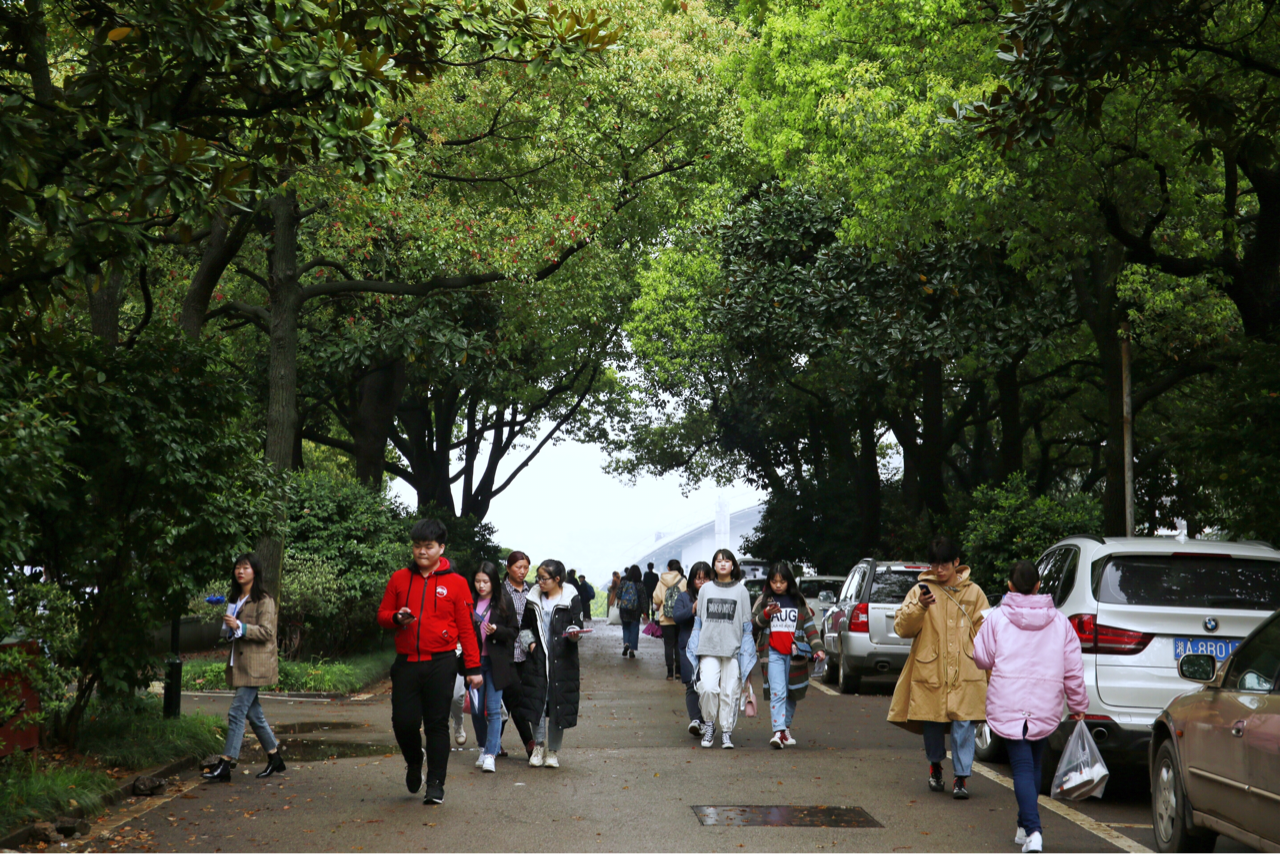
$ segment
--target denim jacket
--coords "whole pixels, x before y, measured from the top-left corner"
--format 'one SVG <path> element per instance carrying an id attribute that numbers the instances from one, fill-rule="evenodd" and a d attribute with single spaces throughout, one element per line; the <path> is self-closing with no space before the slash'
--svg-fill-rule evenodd
<path id="1" fill-rule="evenodd" d="M 737 656 L 741 678 L 746 681 L 757 662 L 757 652 L 750 621 L 743 623 L 743 637 Z M 694 626 L 687 643 L 685 653 L 689 662 L 696 668 L 698 664 L 698 657 L 695 652 L 700 638 L 701 622 L 700 616 L 696 616 L 694 620 Z"/>

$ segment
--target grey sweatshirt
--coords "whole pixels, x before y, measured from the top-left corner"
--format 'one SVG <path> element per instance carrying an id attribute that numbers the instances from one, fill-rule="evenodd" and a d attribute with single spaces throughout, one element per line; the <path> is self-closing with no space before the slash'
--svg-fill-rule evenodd
<path id="1" fill-rule="evenodd" d="M 716 581 L 705 585 L 698 592 L 698 615 L 701 619 L 701 627 L 696 654 L 700 656 L 731 657 L 737 655 L 741 647 L 744 631 L 744 624 L 749 622 L 751 617 L 750 595 L 741 581 L 725 583 Z"/>

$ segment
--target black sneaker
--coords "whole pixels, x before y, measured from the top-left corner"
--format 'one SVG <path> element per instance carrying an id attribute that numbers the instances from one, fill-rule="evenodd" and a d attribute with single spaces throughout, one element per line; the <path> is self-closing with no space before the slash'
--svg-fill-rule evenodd
<path id="1" fill-rule="evenodd" d="M 422 803 L 431 805 L 438 804 L 442 804 L 444 800 L 444 788 L 442 784 L 428 782 L 424 798 Z"/>
<path id="2" fill-rule="evenodd" d="M 969 799 L 969 794 L 966 785 L 967 781 L 967 777 L 958 777 L 954 780 L 952 793 L 954 799 L 960 800 Z"/>
<path id="3" fill-rule="evenodd" d="M 416 794 L 421 789 L 423 781 L 422 772 L 422 764 L 415 766 L 407 766 L 406 770 L 405 783 L 409 792 Z M 425 762 L 425 751 L 423 751 L 423 758 Z"/>
<path id="4" fill-rule="evenodd" d="M 625 643 L 621 655 L 626 658 L 629 650 L 629 646 Z"/>
<path id="5" fill-rule="evenodd" d="M 942 792 L 945 788 L 942 775 L 942 765 L 939 763 L 931 763 L 929 774 L 929 790 L 933 792 Z"/>

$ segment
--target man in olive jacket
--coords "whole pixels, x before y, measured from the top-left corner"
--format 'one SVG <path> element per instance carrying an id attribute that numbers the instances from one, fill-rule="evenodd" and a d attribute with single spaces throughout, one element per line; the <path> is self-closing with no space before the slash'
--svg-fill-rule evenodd
<path id="1" fill-rule="evenodd" d="M 957 546 L 947 537 L 936 537 L 930 545 L 930 569 L 919 576 L 920 584 L 913 586 L 895 615 L 894 630 L 900 637 L 914 639 L 908 660 L 897 682 L 887 720 L 917 733 L 923 733 L 927 758 L 930 764 L 929 789 L 938 793 L 944 790 L 941 761 L 945 756 L 945 734 L 950 728 L 954 775 L 953 798 L 968 799 L 967 783 L 974 755 L 975 722 L 985 720 L 987 673 L 977 667 L 973 660 L 974 640 L 983 620 L 982 612 L 989 606 L 982 590 L 969 580 L 970 568 L 960 565 Z"/>

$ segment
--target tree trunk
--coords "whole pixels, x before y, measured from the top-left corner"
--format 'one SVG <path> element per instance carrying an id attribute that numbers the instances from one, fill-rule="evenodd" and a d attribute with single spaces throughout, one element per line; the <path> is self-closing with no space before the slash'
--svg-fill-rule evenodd
<path id="1" fill-rule="evenodd" d="M 356 383 L 355 401 L 347 424 L 356 448 L 355 461 L 357 479 L 373 490 L 380 491 L 383 483 L 387 444 L 394 426 L 397 411 L 407 384 L 406 365 L 402 359 L 367 374 Z"/>
<path id="2" fill-rule="evenodd" d="M 221 276 L 239 252 L 253 222 L 253 212 L 241 212 L 230 225 L 227 220 L 231 209 L 224 208 L 215 213 L 210 234 L 198 268 L 192 278 L 183 302 L 180 324 L 182 331 L 190 338 L 199 338 L 213 293 L 220 281 Z"/>
<path id="3" fill-rule="evenodd" d="M 119 345 L 119 311 L 124 289 L 123 285 L 125 273 L 122 264 L 112 264 L 109 273 L 99 278 L 99 286 L 95 293 L 90 287 L 88 291 L 89 310 L 92 334 L 109 347 L 113 349 Z"/>
<path id="4" fill-rule="evenodd" d="M 858 428 L 860 452 L 857 462 L 857 484 L 859 508 L 861 512 L 859 554 L 872 554 L 879 548 L 881 535 L 881 518 L 882 510 L 881 483 L 878 462 L 878 447 L 875 415 L 871 408 L 863 408 L 858 417 Z"/>
<path id="5" fill-rule="evenodd" d="M 1018 374 L 1021 357 L 999 368 L 995 378 L 997 390 L 997 415 L 1001 433 L 997 463 L 997 481 L 1002 484 L 1013 474 L 1023 469 L 1023 442 L 1024 432 L 1021 409 L 1021 389 Z"/>
<path id="6" fill-rule="evenodd" d="M 1072 273 L 1082 317 L 1094 338 L 1102 365 L 1103 383 L 1107 409 L 1107 430 L 1103 456 L 1105 475 L 1103 502 L 1103 536 L 1122 536 L 1126 535 L 1124 441 L 1124 404 L 1119 329 L 1125 313 L 1116 291 L 1115 282 L 1124 264 L 1123 249 L 1113 244 L 1104 249 L 1094 250 Z"/>
<path id="7" fill-rule="evenodd" d="M 944 515 L 947 511 L 944 475 L 945 456 L 949 448 L 945 436 L 943 363 L 940 359 L 933 358 L 924 360 L 921 369 L 922 405 L 921 414 L 919 482 L 921 501 L 934 515 Z"/>
<path id="8" fill-rule="evenodd" d="M 302 300 L 301 288 L 297 278 L 297 228 L 300 220 L 295 191 L 290 188 L 268 202 L 274 227 L 268 261 L 268 288 L 270 299 L 270 328 L 268 352 L 267 387 L 268 391 L 265 454 L 266 460 L 280 472 L 289 471 L 293 466 L 298 427 L 297 394 L 297 366 L 298 326 Z M 273 596 L 278 596 L 284 546 L 282 529 L 260 538 L 257 551 L 264 568 L 263 586 Z M 283 515 L 276 520 L 281 529 L 288 519 Z"/>

